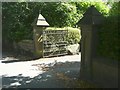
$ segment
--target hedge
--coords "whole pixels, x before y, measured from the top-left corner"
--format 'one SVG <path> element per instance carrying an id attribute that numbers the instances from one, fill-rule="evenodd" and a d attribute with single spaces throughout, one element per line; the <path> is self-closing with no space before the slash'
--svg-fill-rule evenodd
<path id="1" fill-rule="evenodd" d="M 67 27 L 61 28 L 52 27 L 49 27 L 45 29 L 48 30 L 68 30 L 68 37 L 66 39 L 68 42 L 68 44 L 75 44 L 79 43 L 81 38 L 80 29 L 78 28 Z"/>
<path id="2" fill-rule="evenodd" d="M 118 25 L 120 18 L 120 16 L 118 21 L 118 17 L 107 17 L 105 20 L 104 24 L 103 24 L 99 34 L 100 36 L 99 52 L 99 54 L 105 57 L 118 60 L 119 59 L 120 59 L 119 55 L 119 51 L 120 47 L 118 46 L 120 46 L 119 42 L 120 40 L 119 39 L 120 35 L 119 37 L 120 31 Z"/>
<path id="3" fill-rule="evenodd" d="M 99 33 L 100 37 L 99 52 L 99 54 L 105 57 L 117 60 L 120 60 L 119 53 L 120 55 L 119 51 L 120 47 L 120 43 L 118 42 L 120 42 L 119 37 L 120 39 L 120 26 L 119 28 L 120 20 L 120 2 L 114 2 L 111 9 L 110 8 L 109 16 L 105 18 L 105 20 L 103 24 Z"/>

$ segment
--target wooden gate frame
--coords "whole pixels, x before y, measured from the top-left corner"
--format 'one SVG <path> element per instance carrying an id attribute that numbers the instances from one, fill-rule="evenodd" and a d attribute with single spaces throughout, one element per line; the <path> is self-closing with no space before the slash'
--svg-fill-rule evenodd
<path id="1" fill-rule="evenodd" d="M 57 56 L 69 54 L 67 52 L 67 44 L 68 44 L 66 40 L 64 39 L 67 39 L 68 35 L 68 30 L 43 30 L 43 36 L 42 34 L 43 38 L 43 57 L 48 57 Z M 54 39 L 52 43 L 51 44 L 49 40 L 51 35 L 52 36 L 53 36 Z M 59 39 L 57 41 L 59 42 L 56 42 L 56 39 L 55 35 L 56 35 L 60 36 L 58 37 Z M 55 49 L 59 49 L 58 50 L 52 51 L 53 50 Z M 50 36 L 47 38 L 47 37 L 49 34 Z M 48 53 L 48 55 L 44 55 L 47 53 Z M 62 41 L 59 40 L 62 39 Z M 46 49 L 47 48 L 48 48 L 50 49 Z M 63 48 L 65 49 L 60 49 Z M 48 50 L 52 50 L 50 51 Z M 63 37 L 60 37 L 61 36 Z"/>

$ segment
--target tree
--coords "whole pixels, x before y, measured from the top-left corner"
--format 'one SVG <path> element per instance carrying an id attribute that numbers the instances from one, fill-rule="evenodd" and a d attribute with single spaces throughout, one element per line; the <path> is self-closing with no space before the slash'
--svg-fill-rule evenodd
<path id="1" fill-rule="evenodd" d="M 39 9 L 37 6 L 36 8 L 37 4 L 40 8 L 40 5 L 43 3 L 39 4 L 34 3 L 22 2 L 4 2 L 2 5 L 2 17 L 3 21 L 2 19 L 3 29 L 3 36 L 5 37 L 2 37 L 10 41 L 18 41 L 25 38 L 31 38 L 32 36 L 31 37 L 32 33 L 32 28 L 31 24 L 39 13 Z"/>
<path id="2" fill-rule="evenodd" d="M 101 30 L 100 31 L 100 46 L 98 47 L 100 47 L 99 51 L 100 49 L 100 54 L 103 56 L 117 60 L 120 60 L 119 54 L 120 44 L 119 45 L 120 39 L 119 41 L 120 35 L 120 30 L 119 26 L 120 20 L 120 2 L 114 2 L 111 8 L 109 13 L 110 13 L 108 17 L 106 18 Z"/>
<path id="3" fill-rule="evenodd" d="M 71 27 L 75 25 L 77 22 L 78 18 L 79 19 L 78 15 L 79 16 L 76 9 L 76 6 L 71 4 L 67 2 L 51 2 L 49 3 L 45 3 L 43 8 L 42 11 L 42 16 L 43 14 L 46 19 L 47 19 L 48 23 L 52 26 L 59 27 L 71 26 Z"/>
<path id="4" fill-rule="evenodd" d="M 120 1 L 118 2 L 114 2 L 111 9 L 110 10 L 110 15 L 113 16 L 120 16 Z"/>
<path id="5" fill-rule="evenodd" d="M 68 26 L 75 27 L 76 23 L 82 18 L 83 14 L 87 9 L 89 6 L 94 5 L 98 10 L 104 14 L 107 14 L 108 10 L 107 6 L 102 2 L 41 2 L 37 3 L 33 2 L 30 3 L 26 2 L 4 2 L 2 6 L 3 14 L 2 12 L 3 34 L 3 38 L 5 38 L 5 40 L 14 41 L 18 42 L 19 41 L 23 39 L 32 39 L 32 27 L 31 25 L 35 18 L 37 18 L 39 13 L 43 13 L 42 14 L 46 19 L 50 26 L 59 27 L 64 27 Z"/>
<path id="6" fill-rule="evenodd" d="M 81 14 L 83 14 L 87 9 L 89 7 L 93 5 L 95 6 L 97 10 L 103 14 L 105 17 L 107 15 L 109 11 L 109 7 L 105 4 L 106 3 L 100 0 L 96 1 L 98 2 L 91 2 L 93 1 L 89 2 L 85 1 L 87 2 L 71 2 L 74 3 L 76 5 L 78 13 Z"/>

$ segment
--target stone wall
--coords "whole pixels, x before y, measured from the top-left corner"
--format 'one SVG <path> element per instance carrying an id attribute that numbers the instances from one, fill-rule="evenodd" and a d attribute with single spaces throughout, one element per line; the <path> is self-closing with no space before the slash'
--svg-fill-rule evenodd
<path id="1" fill-rule="evenodd" d="M 21 52 L 22 54 L 27 53 L 34 53 L 34 45 L 33 40 L 23 40 L 17 43 L 14 43 L 14 47 L 17 52 Z"/>

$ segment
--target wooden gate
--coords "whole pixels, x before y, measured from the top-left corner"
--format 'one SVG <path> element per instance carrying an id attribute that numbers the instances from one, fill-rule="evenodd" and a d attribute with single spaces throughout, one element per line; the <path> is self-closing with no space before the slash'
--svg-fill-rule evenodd
<path id="1" fill-rule="evenodd" d="M 66 41 L 68 34 L 68 30 L 43 30 L 43 57 L 50 57 L 55 56 L 66 55 L 67 53 L 67 39 Z"/>

